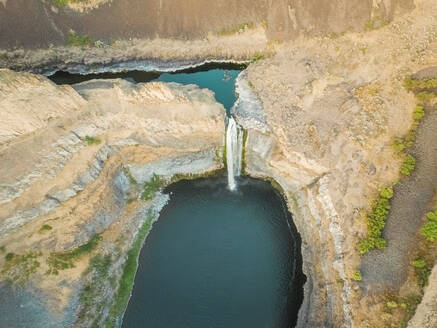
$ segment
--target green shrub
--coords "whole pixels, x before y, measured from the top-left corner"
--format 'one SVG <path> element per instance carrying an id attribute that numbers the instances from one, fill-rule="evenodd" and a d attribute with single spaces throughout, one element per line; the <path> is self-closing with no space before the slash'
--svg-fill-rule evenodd
<path id="1" fill-rule="evenodd" d="M 422 288 L 427 285 L 429 276 L 431 274 L 431 270 L 432 268 L 426 260 L 422 258 L 418 257 L 412 263 L 419 281 L 419 283 Z"/>
<path id="2" fill-rule="evenodd" d="M 85 136 L 84 141 L 85 139 L 85 141 L 89 146 L 92 145 L 97 145 L 101 143 L 101 140 L 97 137 Z"/>
<path id="3" fill-rule="evenodd" d="M 391 207 L 389 201 L 389 199 L 393 197 L 393 191 L 392 187 L 387 187 L 380 190 L 378 199 L 375 202 L 372 208 L 372 212 L 368 215 L 367 220 L 367 236 L 359 241 L 358 245 L 358 249 L 361 254 L 364 254 L 375 248 L 377 249 L 381 249 L 386 247 L 386 241 L 382 237 L 382 231 L 384 228 L 386 219 L 388 214 Z"/>
<path id="4" fill-rule="evenodd" d="M 362 280 L 362 276 L 360 271 L 358 270 L 357 270 L 353 273 L 352 278 L 352 279 L 356 281 L 360 281 Z"/>
<path id="5" fill-rule="evenodd" d="M 416 162 L 415 158 L 411 155 L 410 154 L 406 155 L 404 160 L 402 164 L 400 169 L 400 173 L 405 176 L 408 176 L 414 171 Z"/>
<path id="6" fill-rule="evenodd" d="M 398 305 L 396 301 L 388 301 L 386 304 L 389 309 L 393 309 L 398 307 Z"/>
<path id="7" fill-rule="evenodd" d="M 260 54 L 255 54 L 251 60 L 251 63 L 255 63 L 264 58 L 264 55 Z"/>
<path id="8" fill-rule="evenodd" d="M 399 138 L 396 138 L 393 142 L 393 149 L 394 147 L 395 151 L 400 152 L 404 151 L 406 149 L 406 145 L 403 139 Z"/>
<path id="9" fill-rule="evenodd" d="M 391 199 L 393 196 L 393 188 L 391 187 L 386 187 L 380 190 L 380 196 L 383 198 L 387 199 Z"/>
<path id="10" fill-rule="evenodd" d="M 251 81 L 248 81 L 248 84 L 250 88 L 254 89 L 255 87 Z"/>
<path id="11" fill-rule="evenodd" d="M 416 268 L 421 269 L 426 267 L 426 262 L 425 260 L 421 258 L 418 258 L 412 262 L 412 265 Z"/>
<path id="12" fill-rule="evenodd" d="M 152 178 L 149 182 L 145 182 L 144 185 L 144 189 L 142 193 L 141 198 L 143 200 L 148 200 L 152 199 L 155 195 L 158 190 L 164 185 L 165 182 L 166 181 L 159 176 L 155 174 L 154 174 Z"/>
<path id="13" fill-rule="evenodd" d="M 416 131 L 413 127 L 407 134 L 405 137 L 405 143 L 407 148 L 408 148 L 412 147 L 415 141 L 416 137 Z M 414 128 L 414 125 L 413 126 Z"/>
<path id="14" fill-rule="evenodd" d="M 433 210 L 435 211 L 431 211 L 426 214 L 426 215 L 429 220 L 437 222 L 437 210 Z"/>
<path id="15" fill-rule="evenodd" d="M 416 121 L 420 121 L 418 120 L 422 119 L 425 114 L 422 106 L 416 106 L 413 113 L 413 119 Z"/>
<path id="16" fill-rule="evenodd" d="M 67 44 L 70 46 L 80 46 L 78 47 L 85 46 L 89 46 L 93 45 L 93 43 L 92 39 L 88 36 L 84 35 L 84 36 L 77 35 L 74 31 L 70 31 L 69 34 Z"/>
<path id="17" fill-rule="evenodd" d="M 420 230 L 420 234 L 426 238 L 429 241 L 433 242 L 437 240 L 437 221 L 428 221 Z"/>
<path id="18" fill-rule="evenodd" d="M 135 185 L 139 184 L 138 183 L 134 177 L 132 175 L 129 169 L 130 168 L 125 167 L 123 170 L 124 173 L 128 179 L 130 183 L 130 184 Z"/>
<path id="19" fill-rule="evenodd" d="M 86 254 L 88 254 L 95 250 L 102 238 L 99 234 L 96 234 L 86 243 L 68 252 L 56 253 L 51 253 L 47 261 L 49 268 L 46 272 L 46 274 L 52 274 L 56 275 L 60 272 L 58 271 L 75 267 L 74 262 L 79 259 Z"/>
<path id="20" fill-rule="evenodd" d="M 44 224 L 40 229 L 39 232 L 41 233 L 43 232 L 52 230 L 52 227 L 49 225 L 48 224 Z"/>
<path id="21" fill-rule="evenodd" d="M 437 79 L 413 79 L 409 76 L 405 78 L 404 83 L 405 88 L 409 90 L 416 90 L 414 91 L 428 89 L 433 89 L 437 88 Z"/>

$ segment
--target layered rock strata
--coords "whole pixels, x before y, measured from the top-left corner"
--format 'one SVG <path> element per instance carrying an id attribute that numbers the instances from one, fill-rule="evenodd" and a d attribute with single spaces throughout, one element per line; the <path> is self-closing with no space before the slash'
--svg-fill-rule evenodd
<path id="1" fill-rule="evenodd" d="M 216 102 L 212 92 L 192 85 L 184 86 L 172 83 L 151 83 L 135 85 L 123 80 L 91 81 L 73 86 L 56 86 L 45 77 L 0 70 L 0 122 L 1 127 L 0 154 L 3 163 L 0 170 L 0 248 L 5 255 L 0 256 L 1 278 L 12 282 L 13 289 L 7 284 L 1 284 L 1 298 L 10 293 L 2 306 L 2 324 L 14 323 L 24 327 L 56 327 L 65 326 L 86 327 L 92 324 L 103 325 L 116 294 L 128 252 L 144 222 L 156 219 L 168 196 L 159 194 L 158 190 L 176 175 L 202 174 L 222 167 L 221 155 L 223 143 L 225 108 Z M 92 269 L 97 261 L 103 259 L 108 260 L 105 273 L 112 279 L 98 279 L 99 267 Z M 88 285 L 99 290 L 91 305 L 86 303 L 85 292 Z M 144 196 L 142 190 L 158 176 L 161 184 Z M 94 250 L 90 245 L 90 240 L 99 242 Z M 82 251 L 89 246 L 89 252 Z"/>

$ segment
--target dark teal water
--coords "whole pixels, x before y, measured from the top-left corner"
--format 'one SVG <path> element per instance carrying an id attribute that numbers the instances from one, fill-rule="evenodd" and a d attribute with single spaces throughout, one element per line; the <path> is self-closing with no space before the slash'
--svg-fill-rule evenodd
<path id="1" fill-rule="evenodd" d="M 282 197 L 268 183 L 250 178 L 240 178 L 237 192 L 230 192 L 227 187 L 227 181 L 224 177 L 177 182 L 164 191 L 171 195 L 171 200 L 163 209 L 159 219 L 154 225 L 141 252 L 132 295 L 122 323 L 124 328 L 269 328 L 293 327 L 302 301 L 302 288 L 304 277 L 301 271 L 300 240 Z"/>
<path id="2" fill-rule="evenodd" d="M 235 80 L 240 72 L 239 70 L 235 70 L 213 69 L 213 70 L 197 72 L 181 73 L 164 73 L 159 76 L 158 81 L 169 82 L 175 82 L 183 84 L 195 84 L 202 88 L 207 88 L 214 91 L 216 100 L 224 105 L 228 113 L 228 114 L 236 99 L 235 94 Z"/>
<path id="3" fill-rule="evenodd" d="M 236 99 L 235 94 L 235 80 L 241 70 L 244 66 L 236 64 L 207 64 L 195 68 L 179 71 L 172 73 L 149 72 L 141 71 L 132 71 L 116 73 L 106 73 L 82 75 L 59 71 L 48 77 L 54 82 L 58 84 L 73 84 L 95 79 L 107 79 L 122 78 L 134 83 L 141 83 L 153 81 L 174 82 L 185 84 L 196 84 L 202 88 L 207 88 L 215 92 L 215 97 L 217 101 L 223 104 L 227 111 L 228 115 L 230 110 Z"/>

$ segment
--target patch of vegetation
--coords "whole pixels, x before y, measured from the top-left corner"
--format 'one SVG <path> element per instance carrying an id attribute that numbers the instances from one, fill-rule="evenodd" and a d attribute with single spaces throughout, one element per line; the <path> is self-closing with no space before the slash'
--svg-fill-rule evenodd
<path id="1" fill-rule="evenodd" d="M 72 46 L 80 47 L 87 46 L 91 46 L 93 45 L 93 41 L 92 40 L 89 36 L 85 35 L 81 36 L 76 34 L 76 32 L 70 30 L 67 42 L 67 45 Z"/>
<path id="2" fill-rule="evenodd" d="M 43 254 L 41 253 L 34 252 L 30 252 L 26 254 L 7 253 L 5 257 L 6 261 L 3 268 L 1 272 L 9 283 L 13 284 L 15 283 L 22 286 L 28 281 L 31 274 L 36 272 L 40 266 L 40 262 L 36 259 Z"/>
<path id="3" fill-rule="evenodd" d="M 376 18 L 370 19 L 366 22 L 364 27 L 366 31 L 370 31 L 378 28 L 381 27 L 388 25 L 389 23 L 388 21 L 384 19 L 379 16 L 377 16 Z"/>
<path id="4" fill-rule="evenodd" d="M 419 281 L 419 284 L 422 288 L 427 285 L 428 281 L 428 279 L 431 273 L 432 267 L 424 258 L 418 257 L 411 263 L 415 269 L 415 271 Z"/>
<path id="5" fill-rule="evenodd" d="M 261 23 L 262 28 L 265 30 L 267 30 L 268 26 L 268 24 L 266 20 L 264 19 Z"/>
<path id="6" fill-rule="evenodd" d="M 135 200 L 135 198 L 130 198 L 127 200 L 127 204 L 130 204 L 134 202 Z"/>
<path id="7" fill-rule="evenodd" d="M 415 106 L 413 113 L 413 123 L 410 131 L 406 134 L 404 138 L 396 138 L 393 142 L 393 147 L 397 153 L 402 156 L 406 156 L 405 152 L 408 148 L 412 147 L 415 141 L 417 128 L 418 128 L 420 121 L 425 115 L 423 106 Z"/>
<path id="8" fill-rule="evenodd" d="M 231 35 L 244 32 L 245 31 L 254 27 L 254 26 L 253 22 L 246 22 L 248 23 L 244 23 L 228 28 L 224 28 L 219 31 L 219 34 L 223 36 L 227 35 Z"/>
<path id="9" fill-rule="evenodd" d="M 433 242 L 437 240 L 437 210 L 433 210 L 435 211 L 429 212 L 427 213 L 427 217 L 429 221 L 420 229 L 420 234 L 425 237 L 428 241 Z"/>
<path id="10" fill-rule="evenodd" d="M 367 236 L 359 241 L 358 245 L 358 249 L 361 254 L 364 254 L 368 252 L 373 249 L 383 249 L 386 245 L 386 241 L 382 237 L 382 231 L 385 225 L 386 219 L 390 209 L 391 208 L 389 200 L 393 195 L 393 191 L 392 187 L 387 187 L 380 190 L 378 199 L 375 202 L 372 208 L 372 212 L 368 215 L 367 220 Z"/>
<path id="11" fill-rule="evenodd" d="M 251 62 L 251 63 L 255 63 L 263 59 L 264 57 L 264 55 L 262 54 L 258 54 L 260 53 L 256 54 L 252 57 Z"/>
<path id="12" fill-rule="evenodd" d="M 416 95 L 416 97 L 420 102 L 425 104 L 431 101 L 436 95 L 433 93 L 435 92 L 423 91 Z"/>
<path id="13" fill-rule="evenodd" d="M 357 270 L 353 273 L 352 278 L 352 279 L 356 281 L 360 281 L 362 280 L 362 276 L 360 271 L 358 270 Z"/>
<path id="14" fill-rule="evenodd" d="M 101 140 L 97 137 L 85 136 L 85 138 L 84 139 L 87 144 L 87 145 L 91 146 L 92 145 L 97 145 L 101 143 Z"/>
<path id="15" fill-rule="evenodd" d="M 394 148 L 396 152 L 400 152 L 404 151 L 407 147 L 403 139 L 397 138 L 393 141 L 393 148 Z"/>
<path id="16" fill-rule="evenodd" d="M 86 243 L 68 252 L 56 253 L 51 253 L 47 260 L 49 268 L 46 272 L 46 274 L 52 274 L 56 275 L 60 272 L 58 271 L 76 267 L 73 263 L 85 255 L 90 253 L 96 249 L 98 245 L 102 238 L 99 234 L 96 234 Z"/>
<path id="17" fill-rule="evenodd" d="M 51 0 L 53 4 L 59 7 L 63 7 L 67 5 L 69 3 L 74 3 L 85 2 L 89 0 Z"/>
<path id="18" fill-rule="evenodd" d="M 421 295 L 417 294 L 409 294 L 405 297 L 400 297 L 395 295 L 391 295 L 386 301 L 385 306 L 385 312 L 391 314 L 389 317 L 390 319 L 389 325 L 386 327 L 402 327 L 407 328 L 408 322 L 414 314 L 417 307 L 421 300 Z M 393 315 L 397 313 L 397 317 Z"/>
<path id="19" fill-rule="evenodd" d="M 391 187 L 386 187 L 382 189 L 381 188 L 380 195 L 381 197 L 387 199 L 391 199 L 393 196 L 393 188 Z"/>
<path id="20" fill-rule="evenodd" d="M 134 177 L 132 175 L 129 168 L 128 167 L 124 167 L 123 170 L 124 173 L 128 179 L 131 185 L 137 185 L 138 183 Z"/>
<path id="21" fill-rule="evenodd" d="M 425 115 L 424 110 L 422 106 L 416 106 L 413 112 L 413 117 L 414 121 L 420 121 L 424 116 Z"/>
<path id="22" fill-rule="evenodd" d="M 171 179 L 169 183 L 170 184 L 183 180 L 191 180 L 205 178 L 209 178 L 213 177 L 222 176 L 226 174 L 226 170 L 224 169 L 218 169 L 216 170 L 208 171 L 203 173 L 191 174 L 193 173 L 183 174 L 174 174 Z"/>
<path id="23" fill-rule="evenodd" d="M 151 200 L 155 195 L 163 186 L 165 184 L 165 180 L 161 177 L 159 175 L 153 174 L 153 176 L 150 181 L 144 183 L 144 189 L 141 195 L 141 199 L 145 201 L 147 200 Z"/>
<path id="24" fill-rule="evenodd" d="M 346 33 L 344 32 L 339 33 L 335 32 L 332 32 L 328 34 L 329 39 L 332 39 L 333 40 L 338 38 L 344 35 Z"/>
<path id="25" fill-rule="evenodd" d="M 81 305 L 81 309 L 78 315 L 79 322 L 80 321 L 94 316 L 88 311 L 91 309 L 95 310 L 92 312 L 99 314 L 90 327 L 99 327 L 99 323 L 105 302 L 101 301 L 97 301 L 104 295 L 109 277 L 109 270 L 112 264 L 112 260 L 111 255 L 104 255 L 98 254 L 91 259 L 88 267 L 83 275 L 86 276 L 90 275 L 90 278 L 81 291 L 79 297 L 79 301 Z"/>
<path id="26" fill-rule="evenodd" d="M 107 320 L 106 319 L 105 327 L 113 327 L 117 319 L 125 310 L 129 299 L 138 265 L 138 259 L 140 251 L 146 237 L 152 226 L 154 216 L 151 210 L 148 212 L 146 220 L 140 229 L 136 238 L 131 248 L 128 252 L 126 261 L 124 265 L 123 272 L 116 295 Z"/>
<path id="27" fill-rule="evenodd" d="M 409 90 L 412 91 L 419 91 L 428 89 L 436 89 L 437 87 L 437 79 L 413 79 L 413 78 L 409 76 L 404 79 L 404 87 Z"/>
<path id="28" fill-rule="evenodd" d="M 216 149 L 215 150 L 215 159 L 217 163 L 222 162 L 222 160 L 220 154 L 220 148 Z"/>
<path id="29" fill-rule="evenodd" d="M 7 250 L 6 249 L 5 245 L 2 245 L 0 248 L 0 252 L 3 253 Z"/>
<path id="30" fill-rule="evenodd" d="M 41 233 L 52 230 L 53 229 L 50 225 L 46 224 L 44 224 L 39 230 L 40 234 Z"/>
<path id="31" fill-rule="evenodd" d="M 416 162 L 415 158 L 411 155 L 410 154 L 406 155 L 400 169 L 400 173 L 405 176 L 408 176 L 414 171 Z"/>
<path id="32" fill-rule="evenodd" d="M 251 81 L 248 81 L 248 84 L 250 88 L 255 89 L 255 87 Z"/>

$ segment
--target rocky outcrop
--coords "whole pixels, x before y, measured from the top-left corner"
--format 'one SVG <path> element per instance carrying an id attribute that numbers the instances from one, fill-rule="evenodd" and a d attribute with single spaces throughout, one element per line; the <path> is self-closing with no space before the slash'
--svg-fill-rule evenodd
<path id="1" fill-rule="evenodd" d="M 166 39 L 148 39 L 132 38 L 128 40 L 118 40 L 110 44 L 99 43 L 81 47 L 73 46 L 61 46 L 37 49 L 0 49 L 0 67 L 43 74 L 50 74 L 60 70 L 83 74 L 90 73 L 113 72 L 120 72 L 131 70 L 160 71 L 161 72 L 179 70 L 201 65 L 210 62 L 249 61 L 257 54 L 267 55 L 273 53 L 275 45 L 268 42 L 263 27 L 245 30 L 241 33 L 221 36 L 212 34 L 200 40 L 187 41 Z"/>
<path id="2" fill-rule="evenodd" d="M 212 92 L 192 85 L 184 86 L 173 83 L 152 83 L 135 85 L 124 80 L 94 80 L 73 86 L 57 86 L 44 77 L 0 70 L 0 90 L 2 97 L 0 108 L 2 136 L 0 154 L 3 163 L 0 170 L 0 248 L 5 255 L 0 256 L 1 280 L 9 279 L 17 287 L 11 288 L 0 282 L 0 295 L 12 294 L 2 307 L 2 324 L 17 322 L 23 323 L 22 327 L 90 326 L 92 322 L 102 326 L 107 318 L 117 291 L 118 281 L 122 275 L 127 253 L 146 220 L 155 220 L 168 197 L 157 192 L 176 175 L 202 174 L 222 167 L 221 150 L 223 144 L 225 109 L 216 102 Z M 160 183 L 147 196 L 142 195 L 143 189 L 157 174 Z M 104 268 L 111 279 L 102 279 L 102 266 L 93 267 L 102 260 L 109 261 Z M 84 291 L 94 293 L 95 302 L 87 305 Z M 69 254 L 74 257 L 60 265 L 59 254 Z M 89 246 L 93 241 L 97 240 L 98 246 Z"/>
<path id="3" fill-rule="evenodd" d="M 429 278 L 429 285 L 426 287 L 424 296 L 421 303 L 417 309 L 414 316 L 409 323 L 408 328 L 431 328 L 437 326 L 437 274 L 437 266 L 435 266 Z"/>

